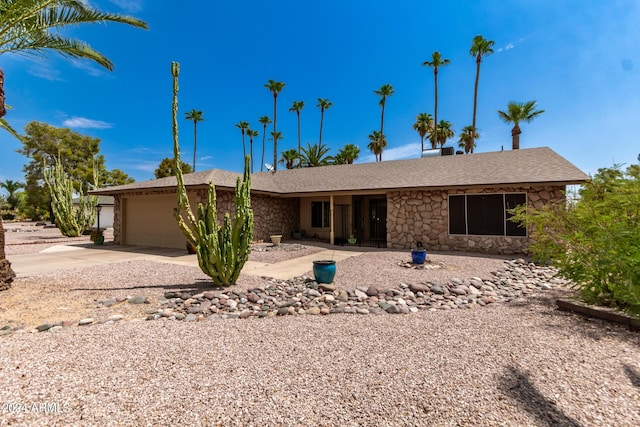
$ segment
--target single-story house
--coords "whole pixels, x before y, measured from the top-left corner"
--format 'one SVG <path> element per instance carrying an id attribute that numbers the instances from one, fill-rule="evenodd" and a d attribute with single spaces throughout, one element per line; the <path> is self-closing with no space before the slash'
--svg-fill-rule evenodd
<path id="1" fill-rule="evenodd" d="M 99 222 L 100 228 L 104 229 L 108 228 L 113 227 L 114 219 L 114 197 L 105 195 L 98 196 L 99 218 L 97 218 L 95 223 L 91 226 L 94 228 L 97 228 Z M 74 207 L 79 207 L 79 199 L 76 198 L 72 200 Z"/>
<path id="2" fill-rule="evenodd" d="M 420 241 L 425 248 L 433 250 L 454 250 L 509 254 L 526 253 L 529 243 L 527 230 L 508 220 L 508 210 L 522 204 L 539 208 L 543 205 L 565 201 L 565 186 L 584 183 L 589 177 L 551 149 L 544 147 L 507 151 L 419 158 L 371 163 L 304 168 L 251 174 L 251 201 L 254 214 L 254 240 L 269 240 L 270 235 L 281 234 L 289 238 L 294 230 L 305 230 L 305 234 L 338 243 L 353 235 L 359 244 L 383 246 L 390 248 L 412 248 Z M 185 239 L 177 225 L 173 213 L 177 203 L 175 176 L 97 190 L 94 194 L 114 196 L 114 239 L 119 244 L 180 248 L 185 247 Z M 208 184 L 211 180 L 216 186 L 219 219 L 226 212 L 233 212 L 234 189 L 239 173 L 215 169 L 184 175 L 185 183 L 194 211 L 196 201 L 206 202 Z"/>

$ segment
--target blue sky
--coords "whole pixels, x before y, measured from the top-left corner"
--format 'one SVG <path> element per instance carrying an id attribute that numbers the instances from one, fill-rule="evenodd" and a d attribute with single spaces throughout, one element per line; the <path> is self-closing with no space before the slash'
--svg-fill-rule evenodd
<path id="1" fill-rule="evenodd" d="M 5 118 L 19 131 L 33 119 L 100 138 L 108 169 L 119 168 L 138 180 L 150 179 L 161 158 L 172 156 L 170 61 L 180 61 L 180 137 L 183 159 L 190 163 L 193 155 L 193 123 L 184 119 L 184 113 L 194 108 L 204 112 L 205 121 L 198 124 L 197 170 L 216 168 L 242 171 L 241 132 L 233 125 L 243 120 L 262 133 L 258 117 L 273 114 L 273 97 L 263 85 L 270 79 L 287 83 L 278 100 L 278 129 L 285 137 L 278 150 L 297 147 L 296 114 L 288 111 L 293 100 L 302 100 L 302 144 L 318 142 L 320 114 L 316 98 L 329 98 L 334 105 L 325 112 L 323 142 L 333 148 L 332 154 L 349 142 L 361 148 L 360 162 L 375 160 L 367 148 L 369 134 L 380 126 L 380 108 L 374 90 L 387 83 L 393 85 L 396 93 L 386 101 L 385 127 L 388 143 L 383 160 L 420 156 L 420 137 L 411 127 L 418 112 L 433 113 L 433 69 L 421 65 L 436 49 L 452 62 L 439 73 L 439 118 L 452 122 L 456 133 L 472 119 L 475 60 L 469 54 L 472 38 L 478 34 L 495 41 L 494 54 L 482 61 L 477 118 L 479 134 L 477 153 L 511 148 L 510 125 L 501 122 L 495 110 L 504 109 L 509 101 L 536 100 L 545 113 L 522 127 L 521 148 L 548 146 L 588 173 L 612 165 L 637 163 L 640 146 L 633 126 L 640 118 L 640 5 L 636 0 L 572 0 L 394 1 L 326 0 L 322 2 L 284 1 L 185 1 L 168 6 L 168 2 L 147 0 L 91 0 L 92 5 L 105 11 L 131 14 L 150 23 L 148 32 L 115 24 L 75 28 L 72 33 L 108 56 L 116 66 L 112 74 L 89 62 L 70 62 L 56 55 L 35 59 L 8 54 L 0 56 L 0 63 L 6 74 L 6 100 L 13 108 Z M 21 144 L 7 134 L 0 134 L 0 179 L 23 180 L 22 166 L 29 160 L 15 152 Z M 267 140 L 266 161 L 272 162 L 273 148 Z M 260 157 L 261 134 L 255 142 L 255 158 Z M 447 145 L 457 145 L 457 136 Z"/>

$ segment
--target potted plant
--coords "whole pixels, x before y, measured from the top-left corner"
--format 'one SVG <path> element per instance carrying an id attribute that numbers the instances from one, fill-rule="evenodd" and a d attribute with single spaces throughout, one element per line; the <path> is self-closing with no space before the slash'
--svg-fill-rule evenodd
<path id="1" fill-rule="evenodd" d="M 104 241 L 103 229 L 99 228 L 96 228 L 91 230 L 90 236 L 90 240 L 95 244 L 93 245 L 101 245 L 105 242 Z"/>
<path id="2" fill-rule="evenodd" d="M 419 241 L 416 245 L 416 249 L 412 249 L 411 251 L 412 259 L 412 263 L 417 264 L 424 264 L 426 260 L 426 249 L 424 249 L 421 241 Z"/>
<path id="3" fill-rule="evenodd" d="M 357 241 L 357 240 L 353 234 L 351 234 L 347 240 L 347 241 L 349 244 L 350 245 L 355 245 Z"/>
<path id="4" fill-rule="evenodd" d="M 313 263 L 313 271 L 315 279 L 317 283 L 325 283 L 327 284 L 332 283 L 336 273 L 336 260 L 314 260 Z"/>
<path id="5" fill-rule="evenodd" d="M 272 241 L 273 246 L 279 246 L 281 242 L 282 236 L 281 234 L 277 235 L 270 235 L 271 243 Z"/>
<path id="6" fill-rule="evenodd" d="M 302 235 L 301 230 L 299 229 L 294 229 L 292 233 L 292 237 L 297 240 L 301 239 Z"/>

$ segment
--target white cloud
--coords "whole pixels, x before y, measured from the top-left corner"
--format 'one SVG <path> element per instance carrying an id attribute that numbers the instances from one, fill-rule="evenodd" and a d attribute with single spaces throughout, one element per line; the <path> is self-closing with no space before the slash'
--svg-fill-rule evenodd
<path id="1" fill-rule="evenodd" d="M 63 125 L 67 127 L 74 128 L 84 128 L 101 129 L 105 129 L 112 128 L 114 125 L 103 121 L 95 120 L 90 119 L 82 117 L 73 117 L 63 121 Z"/>
<path id="2" fill-rule="evenodd" d="M 75 60 L 71 62 L 74 67 L 84 71 L 88 74 L 93 77 L 97 77 L 102 76 L 107 74 L 107 72 L 93 63 L 85 60 Z"/>
<path id="3" fill-rule="evenodd" d="M 421 144 L 419 143 L 409 143 L 404 145 L 384 150 L 382 154 L 383 161 L 404 159 L 411 158 L 416 158 L 420 156 Z M 366 155 L 359 158 L 357 163 L 361 163 L 374 162 L 376 157 L 371 153 Z"/>
<path id="4" fill-rule="evenodd" d="M 505 50 L 509 50 L 514 48 L 514 43 L 509 43 L 505 48 Z"/>
<path id="5" fill-rule="evenodd" d="M 60 72 L 44 63 L 41 64 L 38 64 L 33 66 L 28 69 L 28 73 L 36 77 L 45 79 L 51 81 L 64 81 L 60 76 Z"/>
<path id="6" fill-rule="evenodd" d="M 208 160 L 214 157 L 210 156 L 204 156 L 199 158 L 201 159 L 199 160 Z"/>
<path id="7" fill-rule="evenodd" d="M 159 165 L 160 161 L 142 161 L 135 159 L 137 160 L 131 160 L 126 163 L 131 164 L 131 169 L 138 170 L 151 173 L 154 173 Z"/>
<path id="8" fill-rule="evenodd" d="M 108 0 L 113 4 L 130 13 L 137 13 L 143 9 L 143 0 Z"/>

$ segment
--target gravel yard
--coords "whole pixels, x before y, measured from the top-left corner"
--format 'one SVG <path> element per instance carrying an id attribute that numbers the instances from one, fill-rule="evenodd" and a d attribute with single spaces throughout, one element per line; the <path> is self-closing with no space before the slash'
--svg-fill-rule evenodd
<path id="1" fill-rule="evenodd" d="M 555 308 L 554 299 L 569 292 L 561 289 L 537 293 L 510 303 L 496 303 L 474 310 L 422 310 L 414 314 L 381 315 L 333 314 L 324 316 L 288 315 L 269 318 L 223 319 L 213 316 L 194 323 L 168 320 L 136 321 L 167 291 L 201 292 L 209 288 L 207 278 L 197 268 L 146 261 L 129 261 L 16 280 L 12 289 L 0 294 L 0 327 L 9 320 L 32 327 L 40 322 L 87 317 L 103 318 L 118 312 L 124 320 L 82 327 L 65 327 L 54 333 L 18 333 L 0 337 L 0 425 L 98 425 L 319 425 L 556 426 L 640 426 L 640 335 L 618 326 L 561 312 Z M 335 283 L 338 290 L 371 285 L 389 289 L 403 283 L 442 283 L 453 278 L 486 277 L 503 265 L 503 258 L 455 254 L 430 254 L 431 261 L 444 264 L 445 269 L 417 270 L 397 266 L 408 254 L 391 251 L 373 251 L 339 262 Z M 98 299 L 145 295 L 152 303 L 95 308 Z M 256 251 L 263 263 L 291 258 L 293 251 Z M 267 285 L 268 279 L 241 274 L 237 290 Z M 309 246 L 296 252 L 306 255 L 325 248 Z M 41 243 L 17 246 L 41 247 Z"/>

